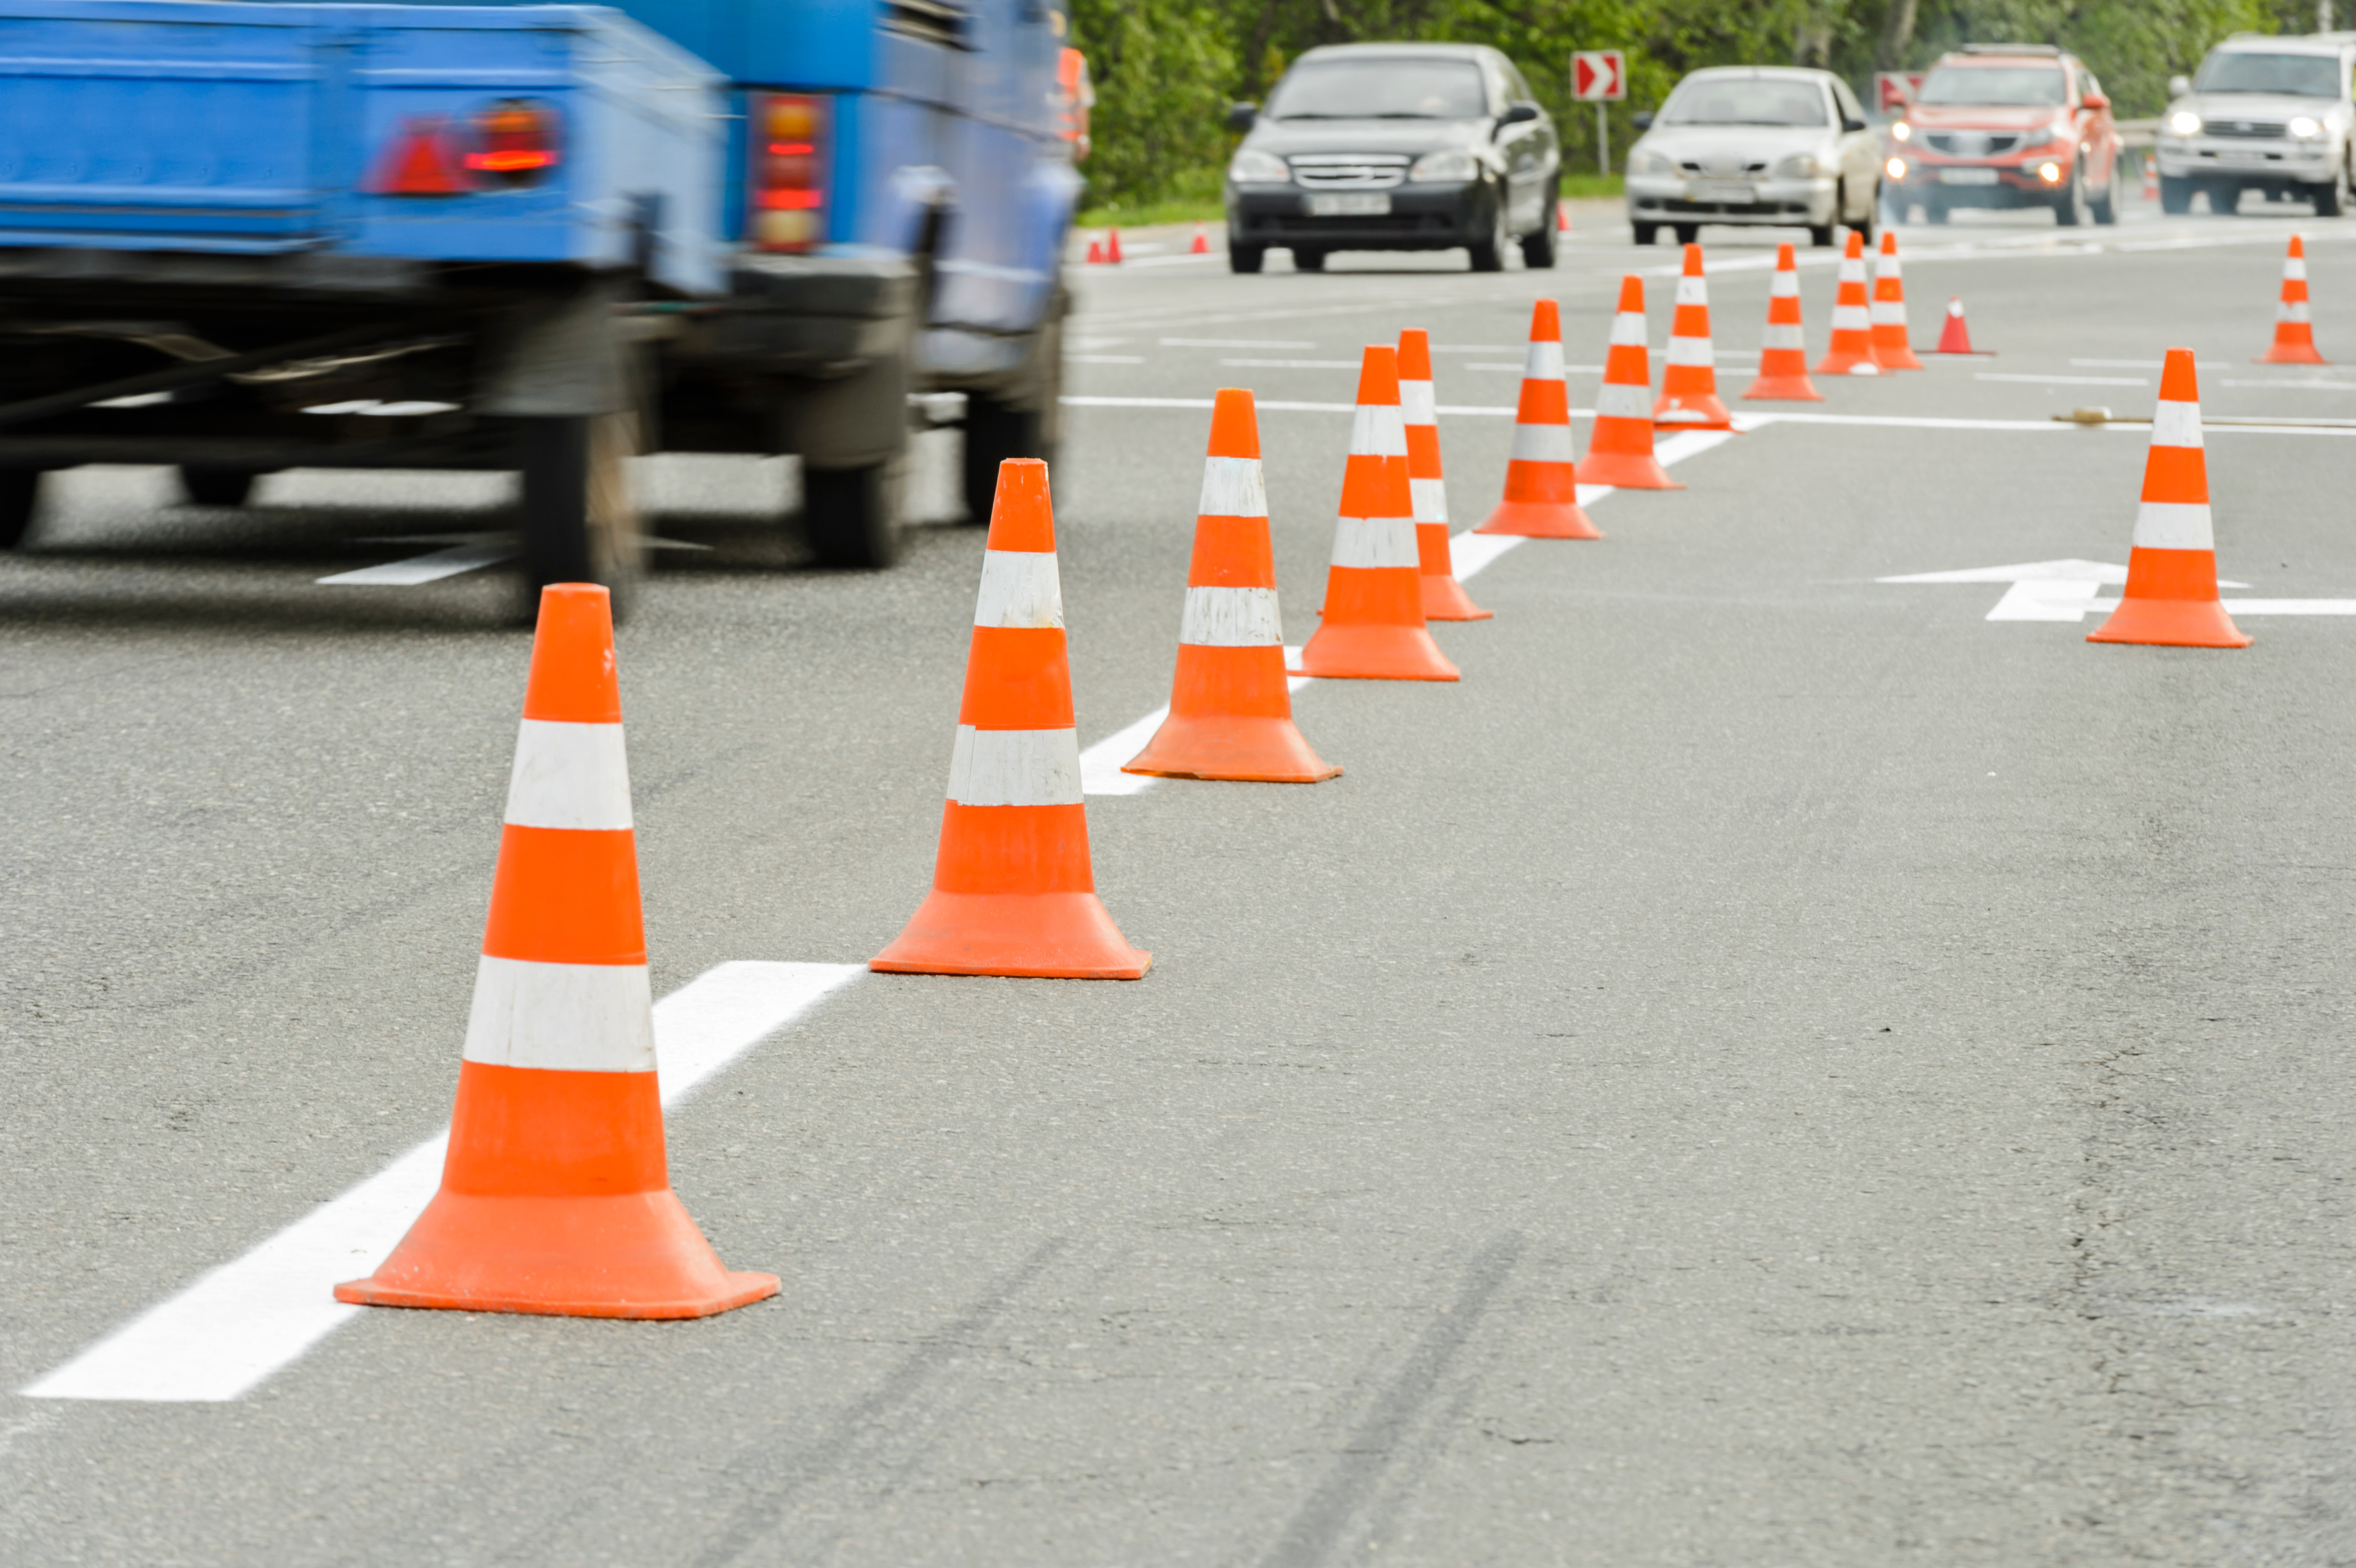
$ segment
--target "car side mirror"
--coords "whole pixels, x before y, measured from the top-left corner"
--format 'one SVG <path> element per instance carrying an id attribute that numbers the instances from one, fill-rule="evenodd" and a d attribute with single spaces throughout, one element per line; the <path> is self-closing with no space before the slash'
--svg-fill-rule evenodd
<path id="1" fill-rule="evenodd" d="M 1859 133 L 1869 129 L 1867 122 L 1861 119 L 1844 115 L 1841 123 L 1842 130 L 1846 133 Z"/>
<path id="2" fill-rule="evenodd" d="M 1655 114 L 1650 111 L 1639 111 L 1631 117 L 1631 123 L 1635 130 L 1641 133 L 1649 131 L 1655 123 Z"/>
<path id="3" fill-rule="evenodd" d="M 2111 106 L 2109 98 L 2100 93 L 2087 93 L 2083 100 L 2083 106 L 2086 110 L 2098 112 L 2108 110 Z"/>
<path id="4" fill-rule="evenodd" d="M 2168 90 L 2171 97 L 2181 97 L 2189 95 L 2192 90 L 2192 85 L 2190 78 L 2181 74 L 2169 77 L 2168 84 Z"/>
<path id="5" fill-rule="evenodd" d="M 1526 101 L 1517 101 L 1508 104 L 1499 117 L 1498 123 L 1501 127 L 1508 125 L 1536 122 L 1540 116 L 1540 109 L 1537 103 Z"/>
<path id="6" fill-rule="evenodd" d="M 1238 101 L 1231 105 L 1225 117 L 1226 129 L 1239 133 L 1248 133 L 1255 127 L 1258 117 L 1258 107 L 1250 101 Z"/>

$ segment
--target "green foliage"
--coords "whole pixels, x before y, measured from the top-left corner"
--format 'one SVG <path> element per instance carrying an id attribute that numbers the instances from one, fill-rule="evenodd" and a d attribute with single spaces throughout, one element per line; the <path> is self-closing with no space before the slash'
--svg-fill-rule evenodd
<path id="1" fill-rule="evenodd" d="M 1199 0 L 1072 0 L 1071 39 L 1088 58 L 1098 99 L 1091 118 L 1092 152 L 1084 166 L 1094 203 L 1155 199 L 1174 193 L 1189 177 L 1196 181 L 1223 165 L 1228 141 L 1222 117 L 1239 70 L 1229 30 L 1218 11 Z"/>

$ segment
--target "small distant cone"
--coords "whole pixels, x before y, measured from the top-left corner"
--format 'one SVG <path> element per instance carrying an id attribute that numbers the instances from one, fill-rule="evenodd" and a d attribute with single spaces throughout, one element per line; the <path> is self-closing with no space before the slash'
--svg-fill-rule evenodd
<path id="1" fill-rule="evenodd" d="M 1365 347 L 1322 623 L 1303 649 L 1300 673 L 1319 677 L 1443 680 L 1461 678 L 1427 630 L 1421 605 L 1420 560 L 1412 506 L 1396 349 L 1387 345 Z"/>
<path id="2" fill-rule="evenodd" d="M 1253 396 L 1248 389 L 1224 389 L 1215 397 L 1168 716 L 1144 749 L 1121 770 L 1137 774 L 1280 783 L 1311 783 L 1338 775 L 1343 770 L 1321 760 L 1300 732 L 1292 718 Z"/>
<path id="3" fill-rule="evenodd" d="M 1869 310 L 1872 344 L 1877 359 L 1887 370 L 1921 370 L 1924 368 L 1911 347 L 1897 234 L 1886 227 L 1881 234 L 1872 287 L 1873 296 Z"/>
<path id="4" fill-rule="evenodd" d="M 1698 243 L 1685 246 L 1683 272 L 1677 284 L 1672 330 L 1665 355 L 1662 394 L 1653 411 L 1654 423 L 1661 429 L 1731 429 L 1731 419 L 1717 392 L 1703 252 Z"/>
<path id="5" fill-rule="evenodd" d="M 1108 232 L 1105 258 L 1107 264 L 1121 264 L 1123 258 L 1119 237 L 1117 228 L 1108 228 Z"/>
<path id="6" fill-rule="evenodd" d="M 1468 621 L 1493 618 L 1493 613 L 1475 605 L 1453 572 L 1449 522 L 1428 334 L 1420 328 L 1403 330 L 1398 347 L 1399 375 L 1413 514 L 1417 529 L 1423 611 L 1427 620 Z"/>
<path id="7" fill-rule="evenodd" d="M 1558 201 L 1557 205 L 1557 231 L 1562 233 L 1572 232 L 1572 227 L 1566 206 Z"/>
<path id="8" fill-rule="evenodd" d="M 1475 533 L 1571 539 L 1597 539 L 1603 537 L 1578 504 L 1572 428 L 1569 421 L 1558 304 L 1551 298 L 1536 301 L 1502 501 Z"/>
<path id="9" fill-rule="evenodd" d="M 603 586 L 566 583 L 544 588 L 441 1184 L 435 1196 L 371 1277 L 336 1285 L 335 1299 L 357 1305 L 629 1318 L 708 1317 L 777 1293 L 776 1275 L 728 1272 L 669 1187 L 608 592 Z"/>
<path id="10" fill-rule="evenodd" d="M 1101 240 L 1092 238 L 1089 242 L 1085 261 L 1088 264 L 1104 264 L 1106 257 Z"/>
<path id="11" fill-rule="evenodd" d="M 1623 276 L 1617 313 L 1614 317 L 1587 457 L 1578 464 L 1580 483 L 1636 489 L 1673 490 L 1685 487 L 1669 477 L 1654 454 L 1654 427 L 1643 284 L 1640 276 Z"/>
<path id="12" fill-rule="evenodd" d="M 2158 174 L 2156 156 L 2147 153 L 2143 161 L 2143 195 L 2146 201 L 2157 201 L 2159 197 Z"/>
<path id="13" fill-rule="evenodd" d="M 1971 346 L 1963 303 L 1959 297 L 1951 297 L 1946 309 L 1941 338 L 1935 351 L 1942 355 L 1973 355 L 1977 352 Z"/>
<path id="14" fill-rule="evenodd" d="M 1794 248 L 1789 244 L 1779 245 L 1775 272 L 1772 280 L 1767 321 L 1762 336 L 1759 376 L 1742 394 L 1744 400 L 1824 400 L 1808 376 L 1804 340 L 1802 314 Z"/>
<path id="15" fill-rule="evenodd" d="M 1871 317 L 1860 232 L 1850 229 L 1839 271 L 1830 346 L 1826 354 L 1815 365 L 1814 374 L 1874 376 L 1882 373 L 1872 342 Z"/>
<path id="16" fill-rule="evenodd" d="M 1136 979 L 1147 972 L 1151 955 L 1130 947 L 1094 891 L 1046 464 L 1034 458 L 1001 462 L 990 526 L 932 890 L 896 939 L 869 964 L 873 971 L 1096 979 Z"/>
<path id="17" fill-rule="evenodd" d="M 2088 641 L 2210 647 L 2243 647 L 2252 641 L 2235 626 L 2220 603 L 2193 351 L 2177 347 L 2167 351 L 2126 585 L 2120 605 Z"/>
<path id="18" fill-rule="evenodd" d="M 2321 357 L 2314 346 L 2309 307 L 2306 264 L 2302 238 L 2294 234 L 2289 240 L 2277 309 L 2274 341 L 2267 352 L 2254 362 L 2261 363 L 2324 365 L 2329 363 Z"/>
<path id="19" fill-rule="evenodd" d="M 1194 227 L 1190 247 L 1190 254 L 1203 255 L 1210 253 L 1210 246 L 1206 228 L 1203 223 L 1197 222 Z"/>

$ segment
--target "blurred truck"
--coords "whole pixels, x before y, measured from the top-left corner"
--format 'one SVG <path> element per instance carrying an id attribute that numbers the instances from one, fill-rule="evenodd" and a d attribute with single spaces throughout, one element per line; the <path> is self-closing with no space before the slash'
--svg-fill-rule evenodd
<path id="1" fill-rule="evenodd" d="M 881 567 L 894 558 L 914 392 L 962 392 L 967 498 L 982 516 L 998 460 L 1053 448 L 1066 300 L 1059 263 L 1076 197 L 1058 14 L 1035 0 L 637 0 L 631 6 L 241 4 L 234 0 L 0 0 L 0 548 L 16 544 L 34 516 L 42 472 L 89 463 L 173 464 L 198 503 L 241 505 L 258 475 L 290 467 L 504 469 L 521 474 L 521 558 L 526 585 L 594 579 L 626 592 L 644 558 L 622 462 L 656 449 L 798 454 L 809 540 L 827 563 Z"/>

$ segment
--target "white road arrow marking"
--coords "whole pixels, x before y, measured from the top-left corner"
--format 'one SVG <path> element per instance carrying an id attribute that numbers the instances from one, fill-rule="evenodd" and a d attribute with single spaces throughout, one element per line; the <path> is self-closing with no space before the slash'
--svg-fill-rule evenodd
<path id="1" fill-rule="evenodd" d="M 2125 565 L 2073 559 L 1886 577 L 1876 581 L 1894 584 L 2005 583 L 2011 585 L 1985 618 L 1989 621 L 2081 622 L 2088 613 L 2107 613 L 2119 605 L 2117 597 L 2097 597 L 2103 586 L 2125 584 L 2127 573 Z M 2231 615 L 2356 615 L 2356 600 L 2305 599 L 2223 599 L 2223 606 Z M 2220 579 L 2220 588 L 2247 588 L 2247 582 Z"/>

